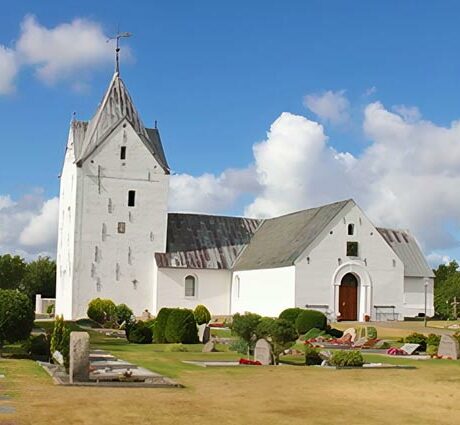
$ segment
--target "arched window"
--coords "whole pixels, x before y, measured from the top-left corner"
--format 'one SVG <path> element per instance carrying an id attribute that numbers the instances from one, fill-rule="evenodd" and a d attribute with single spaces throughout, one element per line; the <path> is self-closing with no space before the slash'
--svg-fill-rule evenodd
<path id="1" fill-rule="evenodd" d="M 241 297 L 240 296 L 240 278 L 237 274 L 234 279 L 235 287 L 235 293 L 237 298 Z"/>
<path id="2" fill-rule="evenodd" d="M 348 224 L 348 235 L 354 235 L 354 224 Z"/>
<path id="3" fill-rule="evenodd" d="M 195 297 L 196 295 L 196 279 L 193 275 L 189 275 L 185 277 L 185 297 Z"/>

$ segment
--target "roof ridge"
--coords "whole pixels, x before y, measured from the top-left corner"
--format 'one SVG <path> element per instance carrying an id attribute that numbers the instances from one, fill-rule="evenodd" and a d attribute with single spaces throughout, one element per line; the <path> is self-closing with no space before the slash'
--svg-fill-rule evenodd
<path id="1" fill-rule="evenodd" d="M 266 219 L 267 220 L 275 220 L 281 218 L 290 216 L 306 212 L 308 211 L 317 210 L 335 205 L 343 204 L 345 205 L 350 201 L 354 202 L 355 201 L 351 198 L 326 204 L 325 204 L 314 207 L 299 210 L 273 217 Z"/>

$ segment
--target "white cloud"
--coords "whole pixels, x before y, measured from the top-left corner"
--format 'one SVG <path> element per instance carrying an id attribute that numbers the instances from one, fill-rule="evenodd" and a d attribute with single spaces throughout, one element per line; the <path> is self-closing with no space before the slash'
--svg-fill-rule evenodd
<path id="1" fill-rule="evenodd" d="M 452 260 L 448 255 L 444 255 L 434 252 L 433 252 L 426 256 L 428 262 L 432 268 L 436 269 L 440 264 L 445 264 L 445 265 L 449 264 Z"/>
<path id="2" fill-rule="evenodd" d="M 376 86 L 372 86 L 372 87 L 367 88 L 365 92 L 364 91 L 364 96 L 369 97 L 376 93 L 377 91 L 377 90 Z"/>
<path id="3" fill-rule="evenodd" d="M 207 173 L 197 177 L 186 174 L 179 174 L 171 176 L 170 185 L 169 208 L 174 211 L 212 213 L 223 212 L 229 209 L 243 192 L 256 192 L 258 185 L 253 170 L 249 168 L 247 169 L 229 169 L 217 176 Z"/>
<path id="4" fill-rule="evenodd" d="M 304 105 L 315 114 L 316 114 L 321 121 L 325 122 L 329 122 L 332 124 L 341 124 L 346 123 L 349 119 L 349 111 L 350 105 L 348 100 L 345 95 L 345 90 L 335 92 L 329 91 L 319 94 L 312 94 L 304 96 Z"/>
<path id="5" fill-rule="evenodd" d="M 44 200 L 41 191 L 38 190 L 17 200 L 12 199 L 9 195 L 0 196 L 0 253 L 9 253 L 21 255 L 29 259 L 33 258 L 41 254 L 54 256 L 57 236 L 57 219 L 58 215 L 57 206 L 58 202 L 56 197 L 49 200 Z"/>
<path id="6" fill-rule="evenodd" d="M 14 91 L 14 81 L 20 70 L 29 67 L 35 69 L 37 77 L 46 84 L 54 84 L 61 81 L 70 81 L 73 91 L 80 93 L 88 90 L 88 80 L 91 72 L 114 61 L 114 47 L 112 42 L 107 42 L 108 37 L 99 23 L 86 19 L 78 18 L 68 23 L 61 23 L 54 27 L 48 28 L 38 22 L 36 17 L 30 15 L 25 17 L 21 24 L 21 30 L 16 44 L 10 48 L 0 44 L 0 95 L 8 94 Z M 129 59 L 130 51 L 128 47 L 124 47 L 121 54 Z"/>
<path id="7" fill-rule="evenodd" d="M 421 114 L 418 108 L 414 106 L 399 105 L 395 105 L 392 109 L 404 118 L 404 120 L 411 122 L 415 122 L 421 119 Z"/>
<path id="8" fill-rule="evenodd" d="M 107 37 L 98 23 L 83 19 L 75 19 L 71 22 L 60 24 L 53 28 L 47 28 L 39 23 L 34 16 L 27 16 L 21 24 L 21 34 L 16 46 L 17 52 L 25 63 L 36 67 L 38 77 L 43 81 L 51 84 L 63 79 L 77 76 L 81 73 L 85 74 L 90 70 L 114 60 L 113 46 L 107 42 Z"/>
<path id="9" fill-rule="evenodd" d="M 460 229 L 460 197 L 457 192 L 460 185 L 460 122 L 454 122 L 448 127 L 441 127 L 418 117 L 416 122 L 410 114 L 402 116 L 388 110 L 378 101 L 365 107 L 363 129 L 371 144 L 357 157 L 345 152 L 338 152 L 330 145 L 321 125 L 302 116 L 284 113 L 272 124 L 265 140 L 254 145 L 254 167 L 248 169 L 244 178 L 253 183 L 251 192 L 240 183 L 229 187 L 225 178 L 208 174 L 198 177 L 187 176 L 187 181 L 183 180 L 183 186 L 173 184 L 171 190 L 174 199 L 180 198 L 183 190 L 186 195 L 180 208 L 186 210 L 189 201 L 196 212 L 202 209 L 208 212 L 221 211 L 232 206 L 234 201 L 250 192 L 253 198 L 245 207 L 245 215 L 262 217 L 273 216 L 342 199 L 354 198 L 377 225 L 407 228 L 419 239 L 426 252 L 450 249 L 459 245 L 455 229 Z M 173 202 L 171 206 L 175 210 L 179 203 Z"/>
<path id="10" fill-rule="evenodd" d="M 19 242 L 23 245 L 29 247 L 41 247 L 48 246 L 51 244 L 55 244 L 56 240 L 56 234 L 58 226 L 58 212 L 59 202 L 58 198 L 53 198 L 44 202 L 39 214 L 33 217 L 22 231 L 19 237 Z"/>
<path id="11" fill-rule="evenodd" d="M 15 51 L 4 46 L 0 45 L 0 95 L 12 93 L 15 90 L 14 81 L 18 71 L 18 65 L 16 56 Z"/>

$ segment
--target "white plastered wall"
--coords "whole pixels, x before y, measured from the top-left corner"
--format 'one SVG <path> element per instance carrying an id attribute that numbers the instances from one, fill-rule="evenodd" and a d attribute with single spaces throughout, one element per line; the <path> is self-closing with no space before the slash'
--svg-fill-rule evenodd
<path id="1" fill-rule="evenodd" d="M 338 302 L 339 286 L 342 278 L 348 271 L 358 276 L 358 320 L 364 320 L 364 315 L 368 314 L 375 319 L 375 312 L 374 305 L 394 305 L 401 319 L 403 313 L 404 267 L 401 261 L 361 210 L 356 204 L 350 202 L 322 233 L 308 250 L 304 252 L 296 262 L 295 305 L 301 307 L 308 305 L 327 305 L 331 318 L 335 318 L 339 310 Z M 357 258 L 346 256 L 346 247 L 347 241 L 355 241 L 359 243 L 359 254 Z M 348 224 L 354 224 L 354 236 L 348 236 Z"/>
<path id="2" fill-rule="evenodd" d="M 426 288 L 427 316 L 434 316 L 434 299 L 433 295 L 434 279 L 429 277 L 428 279 L 417 277 L 405 277 L 404 282 L 404 316 L 409 317 L 414 317 L 421 313 L 425 313 L 425 281 L 429 282 Z"/>
<path id="3" fill-rule="evenodd" d="M 74 267 L 70 274 L 73 287 L 72 306 L 61 309 L 66 317 L 74 319 L 86 315 L 87 305 L 90 300 L 97 297 L 112 299 L 116 303 L 125 303 L 132 308 L 136 315 L 140 315 L 145 308 L 152 311 L 154 307 L 153 290 L 154 263 L 153 252 L 165 252 L 166 241 L 168 176 L 152 156 L 128 122 L 124 121 L 94 153 L 78 168 L 72 164 L 78 174 L 75 221 L 62 230 L 62 234 L 74 233 Z M 128 190 L 136 190 L 135 207 L 128 207 Z M 120 146 L 127 146 L 126 160 L 120 160 Z M 126 233 L 118 233 L 119 222 L 125 223 Z M 61 186 L 67 186 L 68 182 L 62 181 Z"/>
<path id="4" fill-rule="evenodd" d="M 264 316 L 276 317 L 286 308 L 295 306 L 295 266 L 288 267 L 242 271 L 235 271 L 233 275 L 232 285 L 231 314 L 249 312 L 257 313 Z"/>
<path id="5" fill-rule="evenodd" d="M 177 307 L 194 309 L 197 305 L 202 304 L 206 306 L 212 315 L 230 315 L 230 296 L 231 272 L 227 270 L 222 270 L 170 268 L 157 268 L 156 285 L 156 313 L 163 307 Z M 196 297 L 185 297 L 185 278 L 189 275 L 194 276 L 196 280 Z"/>

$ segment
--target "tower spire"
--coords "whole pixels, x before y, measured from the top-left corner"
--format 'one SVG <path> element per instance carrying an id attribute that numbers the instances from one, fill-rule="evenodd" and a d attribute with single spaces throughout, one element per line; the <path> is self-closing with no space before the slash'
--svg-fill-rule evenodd
<path id="1" fill-rule="evenodd" d="M 116 65 L 115 70 L 118 74 L 119 72 L 119 61 L 120 43 L 120 39 L 123 38 L 128 38 L 132 36 L 132 33 L 126 32 L 119 32 L 114 36 L 109 38 L 107 41 L 114 40 L 116 40 L 116 51 L 115 49 L 116 55 Z"/>

